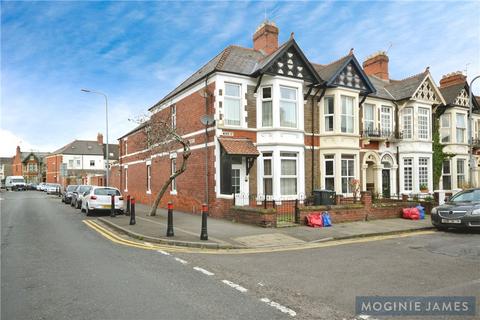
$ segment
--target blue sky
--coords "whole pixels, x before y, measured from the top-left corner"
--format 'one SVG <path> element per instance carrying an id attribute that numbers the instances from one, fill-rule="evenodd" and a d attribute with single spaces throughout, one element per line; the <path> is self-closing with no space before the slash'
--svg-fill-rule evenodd
<path id="1" fill-rule="evenodd" d="M 20 144 L 23 150 L 53 151 L 74 139 L 95 139 L 97 132 L 105 132 L 103 97 L 80 92 L 80 88 L 89 88 L 104 92 L 108 95 L 110 108 L 110 143 L 136 125 L 127 119 L 138 117 L 185 78 L 230 44 L 252 47 L 252 33 L 264 18 L 265 13 L 275 21 L 280 30 L 280 42 L 286 41 L 293 30 L 300 46 L 310 60 L 320 63 L 327 63 L 347 54 L 352 46 L 359 61 L 379 50 L 388 50 L 391 78 L 400 79 L 421 72 L 428 65 L 437 83 L 443 74 L 467 68 L 469 76 L 480 74 L 480 2 L 368 2 L 364 1 L 350 2 L 213 2 L 51 2 L 1 1 L 1 99 L 0 156 L 14 155 L 16 145 Z"/>

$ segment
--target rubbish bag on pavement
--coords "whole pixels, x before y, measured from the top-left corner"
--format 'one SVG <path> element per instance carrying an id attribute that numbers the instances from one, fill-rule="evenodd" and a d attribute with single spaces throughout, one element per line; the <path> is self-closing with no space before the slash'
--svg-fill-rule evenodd
<path id="1" fill-rule="evenodd" d="M 307 224 L 308 226 L 313 227 L 322 227 L 323 225 L 323 221 L 322 214 L 318 212 L 314 212 L 314 213 L 309 214 L 306 216 Z"/>
<path id="2" fill-rule="evenodd" d="M 322 213 L 322 219 L 323 227 L 328 227 L 332 226 L 331 218 L 330 217 L 329 213 L 325 211 L 325 212 Z"/>
<path id="3" fill-rule="evenodd" d="M 425 208 L 423 206 L 420 205 L 416 206 L 416 209 L 418 209 L 420 218 L 421 219 L 423 219 L 421 220 L 425 219 Z"/>
<path id="4" fill-rule="evenodd" d="M 404 208 L 402 209 L 403 213 L 402 216 L 404 219 L 419 220 L 420 216 L 419 211 L 417 208 Z"/>

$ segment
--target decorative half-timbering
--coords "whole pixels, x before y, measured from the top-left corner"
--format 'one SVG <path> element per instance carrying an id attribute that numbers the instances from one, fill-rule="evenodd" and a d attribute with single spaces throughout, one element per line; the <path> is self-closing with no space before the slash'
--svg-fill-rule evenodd
<path id="1" fill-rule="evenodd" d="M 465 106 L 465 107 L 469 106 L 469 96 L 466 90 L 464 89 L 462 89 L 454 101 L 454 105 Z"/>
<path id="2" fill-rule="evenodd" d="M 354 64 L 350 61 L 337 76 L 332 83 L 335 85 L 350 87 L 364 91 L 367 91 L 367 86 L 366 82 L 364 78 Z"/>
<path id="3" fill-rule="evenodd" d="M 415 99 L 432 102 L 436 103 L 440 103 L 442 102 L 434 88 L 434 86 L 431 82 L 430 78 L 427 77 L 418 88 L 413 96 L 414 100 Z"/>
<path id="4" fill-rule="evenodd" d="M 292 38 L 283 48 L 278 50 L 278 52 L 274 53 L 272 57 L 269 57 L 269 60 L 258 72 L 301 79 L 313 83 L 319 83 L 322 81 L 320 77 L 316 72 L 301 50 Z"/>

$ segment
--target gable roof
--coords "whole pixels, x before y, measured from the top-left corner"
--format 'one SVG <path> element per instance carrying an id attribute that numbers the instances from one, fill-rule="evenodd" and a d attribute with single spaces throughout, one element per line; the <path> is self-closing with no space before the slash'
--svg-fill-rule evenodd
<path id="1" fill-rule="evenodd" d="M 447 104 L 453 104 L 458 95 L 461 91 L 461 90 L 467 88 L 466 83 L 459 83 L 461 84 L 450 85 L 452 86 L 444 87 L 439 89 L 441 92 Z"/>
<path id="2" fill-rule="evenodd" d="M 369 75 L 368 77 L 371 82 L 375 88 L 377 90 L 369 96 L 374 97 L 390 100 L 395 100 L 395 98 L 389 92 L 386 88 L 390 83 L 388 80 L 384 80 L 374 75 Z"/>
<path id="3" fill-rule="evenodd" d="M 420 73 L 401 80 L 390 80 L 390 84 L 384 87 L 392 96 L 394 96 L 395 100 L 401 100 L 412 97 L 418 88 L 427 76 L 427 71 L 425 71 Z"/>
<path id="4" fill-rule="evenodd" d="M 43 162 L 44 157 L 45 157 L 51 154 L 48 152 L 37 152 L 31 151 L 29 152 L 21 152 L 21 161 L 24 162 L 27 160 L 28 160 L 29 156 L 33 154 L 40 162 Z"/>
<path id="5" fill-rule="evenodd" d="M 58 154 L 81 155 L 95 155 L 106 156 L 105 151 L 105 144 L 100 144 L 96 141 L 84 140 L 75 140 L 70 143 L 55 151 L 51 154 Z M 113 144 L 109 143 L 109 152 L 112 153 L 113 151 L 115 158 L 111 159 L 118 159 L 118 144 Z"/>
<path id="6" fill-rule="evenodd" d="M 376 89 L 368 77 L 363 70 L 358 61 L 353 53 L 351 53 L 327 65 L 314 64 L 315 68 L 322 78 L 326 81 L 328 86 L 345 86 L 336 82 L 339 76 L 345 69 L 350 63 L 353 68 L 358 76 L 365 84 L 365 90 L 361 90 L 367 93 L 374 93 Z"/>

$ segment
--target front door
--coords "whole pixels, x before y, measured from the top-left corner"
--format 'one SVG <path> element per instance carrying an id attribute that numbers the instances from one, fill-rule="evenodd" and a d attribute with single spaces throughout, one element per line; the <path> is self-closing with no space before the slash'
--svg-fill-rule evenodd
<path id="1" fill-rule="evenodd" d="M 390 169 L 383 169 L 382 172 L 382 196 L 385 198 L 390 198 L 391 194 L 390 177 Z"/>
<path id="2" fill-rule="evenodd" d="M 244 206 L 249 204 L 248 181 L 246 181 L 246 170 L 244 162 L 245 160 L 232 164 L 232 192 L 235 198 L 235 205 L 240 206 Z"/>

